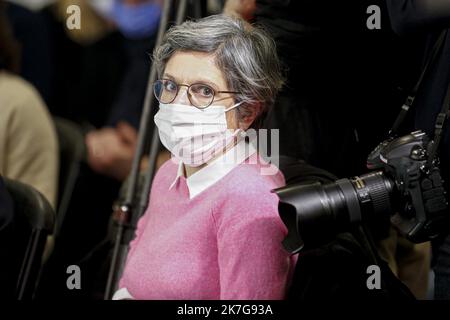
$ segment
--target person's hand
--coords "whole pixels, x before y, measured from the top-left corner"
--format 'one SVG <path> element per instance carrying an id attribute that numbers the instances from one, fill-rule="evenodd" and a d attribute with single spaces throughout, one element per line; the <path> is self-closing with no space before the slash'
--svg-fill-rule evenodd
<path id="1" fill-rule="evenodd" d="M 226 15 L 236 16 L 243 19 L 248 21 L 252 19 L 256 8 L 256 1 L 254 0 L 227 0 L 224 6 L 223 13 L 228 14 Z"/>
<path id="2" fill-rule="evenodd" d="M 124 122 L 120 122 L 116 128 L 104 128 L 89 132 L 86 136 L 86 143 L 88 151 L 88 163 L 93 170 L 100 173 L 117 179 L 123 181 L 130 172 L 137 142 L 137 131 L 131 126 Z"/>

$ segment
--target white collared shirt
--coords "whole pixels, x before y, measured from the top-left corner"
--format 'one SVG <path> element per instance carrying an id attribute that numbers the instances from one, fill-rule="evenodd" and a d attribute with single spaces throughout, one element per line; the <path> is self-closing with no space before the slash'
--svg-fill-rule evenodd
<path id="1" fill-rule="evenodd" d="M 115 292 L 112 298 L 112 300 L 134 300 L 134 298 L 129 292 L 127 289 L 128 288 L 121 288 Z"/>
<path id="2" fill-rule="evenodd" d="M 189 198 L 192 199 L 199 194 L 214 184 L 256 152 L 255 141 L 246 142 L 245 139 L 241 139 L 238 143 L 223 154 L 218 157 L 201 169 L 190 176 L 186 180 L 189 193 Z M 184 175 L 184 169 L 182 161 L 179 161 L 177 175 L 169 188 L 170 191 L 178 182 L 180 177 Z"/>

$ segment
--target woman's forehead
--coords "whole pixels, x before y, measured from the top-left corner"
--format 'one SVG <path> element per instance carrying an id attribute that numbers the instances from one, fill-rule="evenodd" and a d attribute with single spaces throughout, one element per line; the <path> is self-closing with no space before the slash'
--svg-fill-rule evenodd
<path id="1" fill-rule="evenodd" d="M 200 82 L 213 84 L 222 90 L 225 90 L 226 84 L 222 71 L 217 67 L 214 55 L 209 53 L 190 51 L 180 51 L 174 53 L 168 61 L 165 68 L 164 75 L 168 76 L 178 83 L 189 84 Z"/>

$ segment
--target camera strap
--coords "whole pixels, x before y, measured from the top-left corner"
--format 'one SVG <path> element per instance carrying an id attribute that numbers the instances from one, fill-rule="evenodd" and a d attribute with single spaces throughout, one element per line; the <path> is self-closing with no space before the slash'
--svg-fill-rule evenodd
<path id="1" fill-rule="evenodd" d="M 437 116 L 435 124 L 435 130 L 433 139 L 433 143 L 429 152 L 428 165 L 431 165 L 431 162 L 435 159 L 438 148 L 441 141 L 445 123 L 449 116 L 450 100 L 450 85 L 449 83 L 443 105 L 440 112 Z"/>
<path id="2" fill-rule="evenodd" d="M 396 119 L 392 127 L 389 132 L 388 136 L 391 137 L 395 135 L 400 126 L 403 122 L 405 118 L 407 113 L 414 102 L 417 92 L 421 85 L 426 74 L 430 68 L 434 63 L 438 55 L 442 49 L 447 35 L 447 28 L 441 32 L 439 37 L 433 47 L 432 52 L 430 56 L 427 60 L 418 80 L 410 93 L 407 98 L 401 109 L 399 114 Z"/>

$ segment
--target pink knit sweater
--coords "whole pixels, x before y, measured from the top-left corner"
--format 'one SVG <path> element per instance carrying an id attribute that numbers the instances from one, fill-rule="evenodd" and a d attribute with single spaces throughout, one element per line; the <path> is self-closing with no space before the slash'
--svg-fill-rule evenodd
<path id="1" fill-rule="evenodd" d="M 280 172 L 275 175 L 261 175 L 261 167 L 264 163 L 256 152 L 244 162 L 238 165 L 216 182 L 192 198 L 189 193 L 189 187 L 184 176 L 179 177 L 175 184 L 171 186 L 177 176 L 178 165 L 172 160 L 167 161 L 158 171 L 153 182 L 148 210 L 139 222 L 136 237 L 132 242 L 124 271 L 119 288 L 126 288 L 133 298 L 138 299 L 283 299 L 296 261 L 296 256 L 289 256 L 280 243 L 288 231 L 279 217 L 277 209 L 278 197 L 269 190 L 284 185 L 284 178 Z"/>

